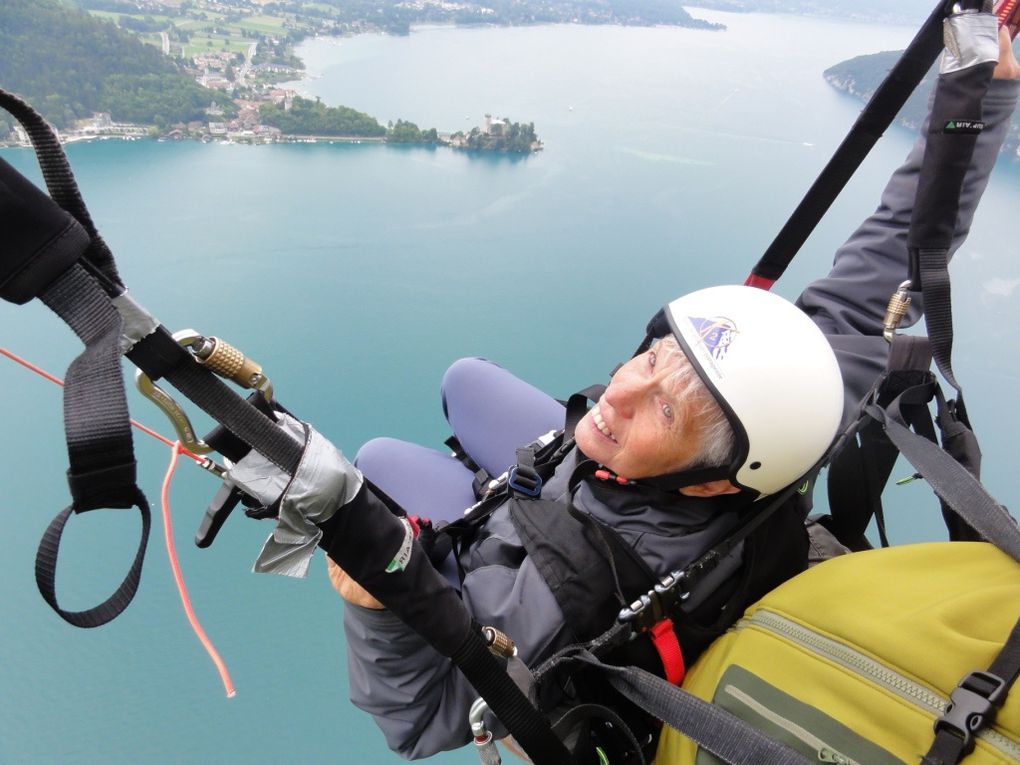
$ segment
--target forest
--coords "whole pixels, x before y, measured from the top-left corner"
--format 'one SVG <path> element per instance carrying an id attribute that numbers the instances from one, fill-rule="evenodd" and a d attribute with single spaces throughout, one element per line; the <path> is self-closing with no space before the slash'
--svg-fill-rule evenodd
<path id="1" fill-rule="evenodd" d="M 203 118 L 203 110 L 216 95 L 199 85 L 154 47 L 143 44 L 131 35 L 78 9 L 69 7 L 55 0 L 2 0 L 0 7 L 0 86 L 21 95 L 58 128 L 68 127 L 74 120 L 90 116 L 95 112 L 109 112 L 115 121 L 163 125 Z"/>

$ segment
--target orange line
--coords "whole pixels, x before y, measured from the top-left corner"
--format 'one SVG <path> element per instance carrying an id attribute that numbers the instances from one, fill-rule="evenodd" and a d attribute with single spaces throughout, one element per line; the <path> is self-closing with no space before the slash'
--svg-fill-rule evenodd
<path id="1" fill-rule="evenodd" d="M 173 442 L 170 462 L 162 485 L 161 494 L 162 514 L 167 552 L 176 585 L 188 620 L 193 630 L 218 670 L 228 698 L 233 698 L 236 694 L 228 669 L 212 642 L 208 637 L 195 615 L 179 564 L 173 537 L 169 498 L 169 489 L 176 467 L 178 454 L 182 452 L 181 442 Z"/>
<path id="2" fill-rule="evenodd" d="M 6 357 L 59 386 L 64 386 L 64 380 L 52 374 L 3 347 L 0 347 L 0 354 Z M 159 440 L 168 446 L 173 446 L 173 441 L 150 428 L 131 418 L 130 423 L 139 430 Z M 200 465 L 204 463 L 204 459 L 181 446 L 180 452 Z"/>

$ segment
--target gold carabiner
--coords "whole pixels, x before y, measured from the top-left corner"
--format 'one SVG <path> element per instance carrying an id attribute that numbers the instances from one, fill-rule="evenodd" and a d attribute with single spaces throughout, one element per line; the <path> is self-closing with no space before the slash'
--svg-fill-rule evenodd
<path id="1" fill-rule="evenodd" d="M 263 374 L 261 366 L 228 343 L 215 337 L 206 337 L 190 328 L 173 333 L 173 338 L 182 346 L 189 349 L 197 362 L 219 375 L 234 382 L 241 387 L 258 391 L 270 402 L 272 398 L 273 388 L 269 378 Z M 183 447 L 197 455 L 207 454 L 214 449 L 198 437 L 185 411 L 172 397 L 152 381 L 147 374 L 138 369 L 135 377 L 136 385 L 141 394 L 155 403 L 169 418 Z"/>
<path id="2" fill-rule="evenodd" d="M 907 292 L 912 283 L 909 279 L 901 283 L 890 299 L 887 308 L 883 328 L 883 336 L 887 342 L 891 343 L 896 332 L 911 303 L 911 298 Z"/>

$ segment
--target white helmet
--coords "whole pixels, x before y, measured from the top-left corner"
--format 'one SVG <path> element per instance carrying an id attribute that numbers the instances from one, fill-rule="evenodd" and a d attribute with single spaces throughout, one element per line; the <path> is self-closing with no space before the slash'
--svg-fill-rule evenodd
<path id="1" fill-rule="evenodd" d="M 726 415 L 735 433 L 736 452 L 725 477 L 742 487 L 767 495 L 781 490 L 808 472 L 829 448 L 837 432 L 843 411 L 844 393 L 842 379 L 833 351 L 818 327 L 796 306 L 775 294 L 754 287 L 722 286 L 695 291 L 672 302 L 649 323 L 649 337 L 660 337 L 671 331 Z"/>

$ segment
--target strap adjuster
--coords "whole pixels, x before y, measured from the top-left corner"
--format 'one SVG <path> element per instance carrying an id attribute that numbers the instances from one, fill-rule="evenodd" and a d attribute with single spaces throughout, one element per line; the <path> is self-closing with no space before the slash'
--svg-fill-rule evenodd
<path id="1" fill-rule="evenodd" d="M 962 739 L 965 753 L 970 753 L 974 747 L 974 734 L 992 724 L 998 710 L 1004 702 L 1008 688 L 1004 679 L 987 671 L 973 671 L 961 680 L 950 696 L 950 700 L 943 715 L 936 720 L 934 727 L 936 733 L 946 730 Z"/>
<path id="2" fill-rule="evenodd" d="M 532 497 L 536 497 L 540 495 L 542 484 L 542 479 L 536 471 L 532 468 L 526 468 L 519 465 L 515 465 L 510 468 L 508 475 L 507 483 L 510 488 L 522 494 Z"/>

